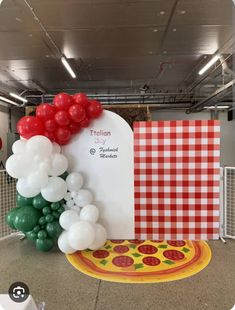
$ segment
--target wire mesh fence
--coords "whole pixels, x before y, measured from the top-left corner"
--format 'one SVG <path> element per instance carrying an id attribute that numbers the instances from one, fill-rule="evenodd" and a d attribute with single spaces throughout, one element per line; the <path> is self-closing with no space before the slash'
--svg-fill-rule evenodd
<path id="1" fill-rule="evenodd" d="M 235 167 L 225 167 L 225 184 L 224 182 L 225 190 L 225 233 L 227 237 L 235 238 Z"/>
<path id="2" fill-rule="evenodd" d="M 14 231 L 7 225 L 6 220 L 6 216 L 7 212 L 16 206 L 16 179 L 11 178 L 7 173 L 5 170 L 0 170 L 0 238 L 1 238 L 10 234 Z"/>

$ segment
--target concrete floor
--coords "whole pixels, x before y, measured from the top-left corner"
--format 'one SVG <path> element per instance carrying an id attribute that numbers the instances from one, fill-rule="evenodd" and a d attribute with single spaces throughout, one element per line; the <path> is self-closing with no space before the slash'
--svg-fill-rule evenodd
<path id="1" fill-rule="evenodd" d="M 46 302 L 46 310 L 114 310 L 118 309 L 125 310 L 201 310 L 205 309 L 210 310 L 231 310 L 235 302 L 235 241 L 229 240 L 225 246 L 221 241 L 209 242 L 212 252 L 212 260 L 209 266 L 195 276 L 185 279 L 168 283 L 144 284 L 122 284 L 100 281 L 87 276 L 74 269 L 67 261 L 64 255 L 60 254 L 56 251 L 49 253 L 43 253 L 37 252 L 31 243 L 27 240 L 21 241 L 16 237 L 12 237 L 0 242 L 0 293 L 7 293 L 9 287 L 13 282 L 21 281 L 27 284 L 33 297 L 37 304 L 42 301 Z"/>

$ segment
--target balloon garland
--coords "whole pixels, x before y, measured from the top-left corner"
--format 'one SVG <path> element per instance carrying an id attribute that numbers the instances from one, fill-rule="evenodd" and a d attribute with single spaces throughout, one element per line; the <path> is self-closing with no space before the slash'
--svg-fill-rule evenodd
<path id="1" fill-rule="evenodd" d="M 28 239 L 34 241 L 37 249 L 41 251 L 50 251 L 58 238 L 58 248 L 65 253 L 70 253 L 88 248 L 93 250 L 103 246 L 107 238 L 106 230 L 98 223 L 99 211 L 95 205 L 91 204 L 93 199 L 91 192 L 83 187 L 83 176 L 78 172 L 67 173 L 68 159 L 61 152 L 60 145 L 64 145 L 69 142 L 73 134 L 78 134 L 81 129 L 89 126 L 91 120 L 99 117 L 102 112 L 102 107 L 99 101 L 89 99 L 84 93 L 78 93 L 72 96 L 65 93 L 60 93 L 54 97 L 53 104 L 44 103 L 39 105 L 36 110 L 36 116 L 25 116 L 20 119 L 17 125 L 17 130 L 22 139 L 15 142 L 12 147 L 13 154 L 8 159 L 6 163 L 6 169 L 10 176 L 18 179 L 16 187 L 17 188 L 16 207 L 9 211 L 6 218 L 8 224 L 11 228 L 22 231 Z"/>

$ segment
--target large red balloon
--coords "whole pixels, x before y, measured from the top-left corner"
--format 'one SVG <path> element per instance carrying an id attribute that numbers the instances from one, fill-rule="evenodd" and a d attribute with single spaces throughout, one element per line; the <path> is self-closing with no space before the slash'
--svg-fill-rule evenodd
<path id="1" fill-rule="evenodd" d="M 86 116 L 86 114 L 85 109 L 81 106 L 77 104 L 73 104 L 69 109 L 68 113 L 71 120 L 75 122 L 79 122 L 83 120 Z"/>
<path id="2" fill-rule="evenodd" d="M 81 129 L 81 127 L 79 123 L 71 122 L 69 126 L 69 129 L 72 134 L 77 134 Z"/>
<path id="3" fill-rule="evenodd" d="M 55 121 L 54 119 L 50 119 L 46 121 L 45 120 L 44 126 L 46 131 L 50 132 L 54 132 L 58 126 Z"/>
<path id="4" fill-rule="evenodd" d="M 103 111 L 102 106 L 100 102 L 96 100 L 90 100 L 88 107 L 86 108 L 87 116 L 90 118 L 97 118 L 101 115 L 102 111 Z"/>
<path id="5" fill-rule="evenodd" d="M 67 111 L 69 108 L 73 103 L 73 99 L 69 94 L 65 93 L 58 93 L 54 98 L 53 103 L 58 110 L 63 110 Z"/>
<path id="6" fill-rule="evenodd" d="M 82 128 L 85 128 L 89 126 L 90 122 L 90 121 L 86 116 L 86 118 L 82 120 L 79 124 Z"/>
<path id="7" fill-rule="evenodd" d="M 44 104 L 40 104 L 36 109 L 36 116 L 43 120 L 44 121 L 49 120 L 47 119 L 51 119 L 53 118 L 56 111 L 55 112 L 55 108 L 54 106 L 47 103 L 42 103 Z"/>
<path id="8" fill-rule="evenodd" d="M 54 118 L 56 123 L 60 126 L 63 126 L 61 127 L 69 125 L 70 122 L 68 114 L 66 111 L 60 110 L 62 111 L 59 111 L 56 113 Z"/>
<path id="9" fill-rule="evenodd" d="M 87 107 L 89 103 L 89 99 L 87 98 L 86 94 L 82 93 L 77 93 L 73 95 L 73 99 L 75 104 L 78 104 L 85 108 L 86 107 Z"/>
<path id="10" fill-rule="evenodd" d="M 46 131 L 45 130 L 43 135 L 47 137 L 51 142 L 54 142 L 55 140 L 55 136 L 53 132 Z"/>
<path id="11" fill-rule="evenodd" d="M 17 126 L 17 131 L 23 138 L 28 139 L 36 135 L 42 135 L 44 131 L 44 127 L 42 122 L 40 118 L 39 117 L 31 116 L 24 116 L 18 121 Z"/>
<path id="12" fill-rule="evenodd" d="M 67 144 L 69 141 L 71 137 L 71 133 L 69 129 L 65 127 L 60 127 L 56 130 L 55 135 L 55 140 L 58 144 L 63 145 Z"/>

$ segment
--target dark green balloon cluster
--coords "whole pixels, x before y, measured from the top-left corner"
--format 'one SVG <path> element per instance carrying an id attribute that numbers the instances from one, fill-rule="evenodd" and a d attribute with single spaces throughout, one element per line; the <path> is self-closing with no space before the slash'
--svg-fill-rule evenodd
<path id="1" fill-rule="evenodd" d="M 64 212 L 63 201 L 51 203 L 45 200 L 40 194 L 32 198 L 26 198 L 17 193 L 17 197 L 16 201 L 17 207 L 8 212 L 6 219 L 9 226 L 13 229 L 21 231 L 26 235 L 27 239 L 34 241 L 37 249 L 45 252 L 50 251 L 53 247 L 57 238 L 61 234 L 62 230 L 61 226 L 59 224 L 59 218 L 61 213 Z"/>

